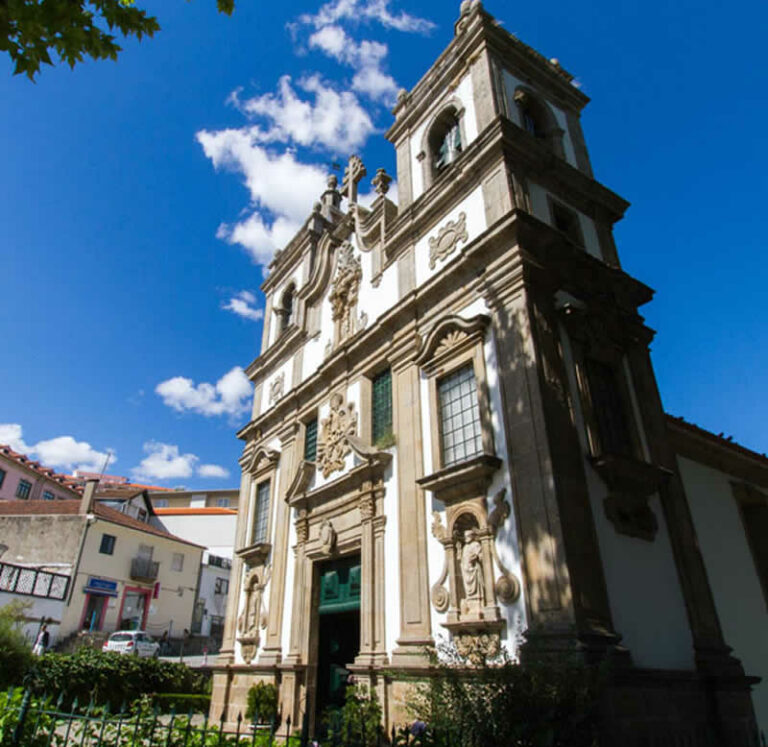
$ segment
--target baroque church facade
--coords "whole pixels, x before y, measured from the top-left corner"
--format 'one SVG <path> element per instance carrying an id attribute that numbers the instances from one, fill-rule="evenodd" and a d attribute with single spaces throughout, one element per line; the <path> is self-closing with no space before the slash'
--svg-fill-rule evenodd
<path id="1" fill-rule="evenodd" d="M 238 435 L 244 442 L 237 534 L 223 644 L 214 672 L 212 715 L 232 721 L 244 710 L 248 688 L 260 680 L 278 685 L 282 721 L 316 723 L 325 707 L 340 703 L 350 674 L 377 692 L 387 727 L 403 721 L 408 682 L 429 672 L 428 648 L 447 638 L 471 661 L 506 649 L 512 656 L 533 657 L 575 652 L 589 663 L 611 658 L 614 668 L 605 727 L 628 744 L 673 733 L 695 745 L 704 733 L 716 733 L 722 745 L 752 745 L 756 727 L 749 677 L 724 634 L 679 454 L 724 476 L 723 491 L 736 477 L 758 504 L 767 503 L 768 464 L 744 449 L 741 455 L 669 419 L 663 411 L 648 351 L 654 334 L 637 309 L 652 299 L 651 289 L 622 271 L 611 231 L 629 204 L 594 179 L 579 117 L 588 100 L 565 70 L 510 35 L 475 1 L 462 3 L 453 40 L 411 92 L 400 93 L 387 137 L 396 149 L 398 204 L 388 198 L 391 177 L 379 168 L 371 180 L 377 196 L 368 209 L 356 197 L 367 168 L 357 156 L 350 159 L 341 184 L 333 177 L 300 232 L 276 255 L 263 288 L 267 301 L 261 354 L 246 370 L 255 387 L 252 417 Z"/>

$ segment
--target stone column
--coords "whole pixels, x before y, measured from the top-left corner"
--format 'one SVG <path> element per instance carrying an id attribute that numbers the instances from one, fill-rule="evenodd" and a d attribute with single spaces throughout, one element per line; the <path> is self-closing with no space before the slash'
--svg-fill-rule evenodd
<path id="1" fill-rule="evenodd" d="M 396 666 L 420 666 L 426 662 L 424 647 L 433 644 L 430 619 L 426 536 L 425 498 L 416 481 L 423 473 L 423 447 L 421 433 L 420 383 L 418 365 L 406 359 L 393 373 L 395 413 L 394 420 L 398 450 L 398 506 L 400 580 L 400 633 L 391 663 Z"/>
<path id="2" fill-rule="evenodd" d="M 243 572 L 243 561 L 238 556 L 234 556 L 230 576 L 230 586 L 228 595 L 222 646 L 219 653 L 218 662 L 224 664 L 234 663 L 234 655 L 238 608 L 242 592 Z M 248 514 L 251 502 L 251 492 L 252 484 L 251 475 L 244 471 L 241 477 L 241 486 L 239 495 L 235 542 L 235 549 L 239 548 L 244 546 L 248 525 Z"/>
<path id="3" fill-rule="evenodd" d="M 272 569 L 265 645 L 259 660 L 260 664 L 277 664 L 282 658 L 281 636 L 286 594 L 285 583 L 289 548 L 290 510 L 285 497 L 293 477 L 295 469 L 296 436 L 297 430 L 293 424 L 281 436 L 280 477 L 279 489 L 274 492 L 276 503 L 274 510 L 274 542 L 271 554 Z"/>

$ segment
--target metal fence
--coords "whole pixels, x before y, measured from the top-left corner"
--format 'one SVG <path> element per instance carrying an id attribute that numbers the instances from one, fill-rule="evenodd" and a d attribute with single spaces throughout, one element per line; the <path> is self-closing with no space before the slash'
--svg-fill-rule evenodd
<path id="1" fill-rule="evenodd" d="M 20 699 L 12 690 L 5 694 L 0 692 L 0 702 L 6 697 L 4 709 L 16 709 L 18 716 L 5 722 L 12 722 L 12 733 L 2 733 L 3 715 L 0 711 L 0 744 L 18 747 L 271 747 L 382 747 L 386 745 L 408 745 L 439 744 L 451 747 L 451 740 L 426 741 L 411 734 L 408 728 L 394 729 L 387 735 L 381 727 L 366 734 L 364 725 L 356 731 L 347 726 L 345 734 L 339 719 L 325 728 L 322 738 L 313 736 L 307 718 L 296 729 L 289 718 L 283 723 L 262 724 L 248 721 L 239 713 L 234 728 L 226 728 L 224 713 L 218 722 L 191 711 L 184 716 L 173 711 L 161 715 L 159 708 L 150 706 L 148 698 L 118 712 L 110 712 L 109 706 L 95 707 L 92 702 L 83 709 L 76 701 L 66 708 L 62 696 L 55 702 L 49 698 L 35 698 L 28 688 Z"/>
<path id="2" fill-rule="evenodd" d="M 69 583 L 69 576 L 7 563 L 0 563 L 0 591 L 30 596 L 60 600 L 65 599 Z"/>

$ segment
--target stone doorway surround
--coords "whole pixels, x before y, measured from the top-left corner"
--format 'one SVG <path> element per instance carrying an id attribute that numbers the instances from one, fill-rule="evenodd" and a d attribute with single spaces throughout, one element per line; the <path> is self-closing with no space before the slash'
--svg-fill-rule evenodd
<path id="1" fill-rule="evenodd" d="M 351 669 L 359 682 L 377 686 L 380 698 L 384 704 L 383 678 L 376 677 L 376 670 L 388 662 L 385 637 L 385 588 L 384 535 L 387 517 L 383 513 L 385 475 L 393 455 L 366 446 L 356 435 L 344 434 L 343 441 L 354 455 L 354 465 L 339 477 L 315 489 L 310 488 L 316 469 L 315 462 L 301 461 L 287 493 L 286 501 L 293 511 L 297 541 L 294 548 L 295 564 L 289 651 L 279 667 L 282 673 L 281 698 L 284 717 L 290 714 L 292 723 L 300 723 L 306 711 L 310 720 L 315 717 L 318 656 L 319 569 L 324 561 L 358 553 L 361 563 L 360 650 Z"/>

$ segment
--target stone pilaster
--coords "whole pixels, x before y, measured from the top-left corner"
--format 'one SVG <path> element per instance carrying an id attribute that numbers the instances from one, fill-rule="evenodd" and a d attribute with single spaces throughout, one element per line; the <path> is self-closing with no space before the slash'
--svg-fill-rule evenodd
<path id="1" fill-rule="evenodd" d="M 219 663 L 229 664 L 234 662 L 234 652 L 239 602 L 242 594 L 243 568 L 243 562 L 241 558 L 234 556 L 230 576 L 230 584 L 227 602 L 223 640 L 218 659 Z M 244 546 L 248 525 L 248 514 L 251 501 L 251 492 L 252 484 L 251 475 L 244 471 L 241 477 L 241 484 L 239 496 L 235 544 L 236 548 Z"/>
<path id="2" fill-rule="evenodd" d="M 280 661 L 282 654 L 281 634 L 286 596 L 285 582 L 289 548 L 290 510 L 285 497 L 293 477 L 296 461 L 295 456 L 297 445 L 296 438 L 297 428 L 291 427 L 281 438 L 280 477 L 279 491 L 275 491 L 274 523 L 275 529 L 271 558 L 272 569 L 269 604 L 269 614 L 264 648 L 259 660 L 259 664 L 275 664 Z"/>
<path id="3" fill-rule="evenodd" d="M 395 428 L 399 454 L 403 456 L 398 461 L 398 510 L 400 581 L 400 633 L 391 663 L 396 666 L 422 665 L 425 661 L 424 647 L 432 644 L 427 561 L 427 532 L 424 495 L 415 481 L 423 475 L 423 449 L 421 429 L 420 385 L 419 368 L 414 362 L 407 361 L 393 373 L 395 412 Z"/>

